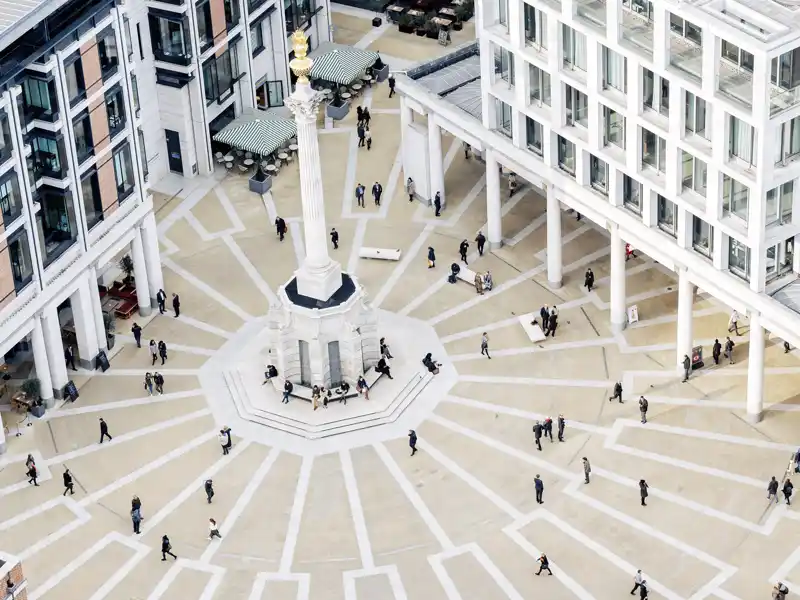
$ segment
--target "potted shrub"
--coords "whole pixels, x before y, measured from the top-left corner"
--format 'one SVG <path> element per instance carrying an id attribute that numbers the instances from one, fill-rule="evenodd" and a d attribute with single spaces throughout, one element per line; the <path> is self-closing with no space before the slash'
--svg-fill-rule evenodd
<path id="1" fill-rule="evenodd" d="M 466 0 L 463 6 L 465 10 L 465 16 L 462 21 L 468 21 L 474 14 L 474 0 Z"/>
<path id="2" fill-rule="evenodd" d="M 456 20 L 452 26 L 454 31 L 459 31 L 463 29 L 463 22 L 469 18 L 468 10 L 464 5 L 459 5 L 455 8 L 456 16 Z"/>
<path id="3" fill-rule="evenodd" d="M 414 20 L 410 15 L 406 14 L 402 14 L 398 21 L 398 29 L 401 33 L 405 33 L 410 34 L 414 33 Z"/>
<path id="4" fill-rule="evenodd" d="M 115 342 L 116 320 L 114 314 L 107 312 L 103 312 L 103 320 L 106 333 L 107 346 L 109 350 L 113 349 Z"/>
<path id="5" fill-rule="evenodd" d="M 431 20 L 428 20 L 425 25 L 425 34 L 427 38 L 434 39 L 438 39 L 439 33 L 439 26 Z"/>
<path id="6" fill-rule="evenodd" d="M 260 195 L 267 193 L 271 189 L 272 179 L 269 175 L 263 172 L 260 163 L 253 176 L 249 180 L 249 190 Z"/>
<path id="7" fill-rule="evenodd" d="M 425 18 L 422 14 L 414 17 L 414 26 L 416 35 L 421 37 L 425 35 Z"/>
<path id="8" fill-rule="evenodd" d="M 122 282 L 127 285 L 134 283 L 133 271 L 134 273 L 134 264 L 132 258 L 126 254 L 120 260 L 118 265 L 119 269 L 123 272 L 125 276 Z"/>
<path id="9" fill-rule="evenodd" d="M 37 378 L 29 378 L 20 386 L 20 390 L 25 393 L 27 397 L 34 401 L 33 402 L 30 411 L 32 415 L 38 418 L 42 417 L 45 413 L 46 409 L 42 402 L 40 392 L 40 380 Z"/>
<path id="10" fill-rule="evenodd" d="M 379 53 L 378 57 L 372 68 L 372 73 L 375 79 L 375 81 L 379 83 L 384 81 L 388 78 L 389 72 L 389 65 L 383 62 Z"/>
<path id="11" fill-rule="evenodd" d="M 347 101 L 341 98 L 337 88 L 334 96 L 330 103 L 327 104 L 326 109 L 326 116 L 334 120 L 341 120 L 345 118 L 349 112 L 350 108 L 350 103 Z"/>

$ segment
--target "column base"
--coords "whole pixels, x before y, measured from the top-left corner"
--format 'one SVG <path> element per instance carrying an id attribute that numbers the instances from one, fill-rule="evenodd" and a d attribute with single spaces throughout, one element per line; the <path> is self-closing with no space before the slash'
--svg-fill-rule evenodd
<path id="1" fill-rule="evenodd" d="M 562 280 L 554 281 L 552 281 L 548 280 L 548 285 L 551 290 L 556 290 L 561 288 L 563 284 L 562 285 Z"/>
<path id="2" fill-rule="evenodd" d="M 754 413 L 746 412 L 746 419 L 749 423 L 753 424 L 757 424 L 763 420 L 763 411 L 759 411 L 758 413 Z"/>
<path id="3" fill-rule="evenodd" d="M 144 317 L 148 317 L 152 312 L 152 306 L 142 306 L 140 305 L 138 309 L 139 316 Z"/>
<path id="4" fill-rule="evenodd" d="M 79 358 L 77 362 L 79 367 L 91 371 L 95 371 L 95 363 L 94 359 L 90 360 Z"/>
<path id="5" fill-rule="evenodd" d="M 488 241 L 487 244 L 486 244 L 489 250 L 495 250 L 500 248 L 504 245 L 502 241 L 494 242 Z"/>
<path id="6" fill-rule="evenodd" d="M 54 396 L 49 398 L 42 398 L 42 402 L 44 403 L 45 408 L 50 409 L 54 407 L 55 405 L 55 400 Z"/>
<path id="7" fill-rule="evenodd" d="M 53 392 L 54 400 L 59 398 L 59 400 L 64 398 L 63 389 L 59 389 L 53 388 Z"/>
<path id="8" fill-rule="evenodd" d="M 6 443 L 7 442 L 4 441 L 0 442 L 0 454 L 2 454 L 6 453 L 7 449 Z"/>
<path id="9" fill-rule="evenodd" d="M 621 333 L 626 329 L 627 323 L 623 322 L 624 323 L 613 323 L 613 322 L 610 324 L 610 328 L 613 333 Z"/>

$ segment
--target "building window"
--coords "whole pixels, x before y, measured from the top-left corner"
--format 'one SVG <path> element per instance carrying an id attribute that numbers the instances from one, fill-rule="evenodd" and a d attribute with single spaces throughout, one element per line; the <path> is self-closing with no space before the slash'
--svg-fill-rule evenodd
<path id="1" fill-rule="evenodd" d="M 494 44 L 494 67 L 495 81 L 501 79 L 507 82 L 509 86 L 513 86 L 515 82 L 514 71 L 514 58 L 512 53 L 500 46 Z"/>
<path id="2" fill-rule="evenodd" d="M 775 154 L 776 164 L 780 165 L 789 159 L 800 154 L 800 117 L 795 117 L 789 121 L 781 124 L 778 142 L 775 149 Z"/>
<path id="3" fill-rule="evenodd" d="M 541 157 L 543 153 L 543 129 L 542 125 L 529 117 L 526 116 L 526 138 L 527 148 Z"/>
<path id="4" fill-rule="evenodd" d="M 627 175 L 623 175 L 623 206 L 627 209 L 640 216 L 642 212 L 642 185 L 637 181 Z"/>
<path id="5" fill-rule="evenodd" d="M 262 20 L 250 26 L 250 36 L 252 52 L 252 56 L 255 57 L 264 50 L 263 21 Z"/>
<path id="6" fill-rule="evenodd" d="M 669 81 L 656 75 L 648 69 L 643 68 L 643 107 L 656 111 L 668 117 L 669 115 Z"/>
<path id="7" fill-rule="evenodd" d="M 800 46 L 777 57 L 772 59 L 771 70 L 771 82 L 783 89 L 790 90 L 800 85 Z"/>
<path id="8" fill-rule="evenodd" d="M 265 0 L 249 0 L 248 5 L 248 13 L 251 14 L 254 12 L 267 1 Z"/>
<path id="9" fill-rule="evenodd" d="M 688 134 L 694 134 L 710 140 L 710 133 L 707 129 L 707 108 L 705 100 L 696 96 L 690 92 L 685 91 L 685 132 Z"/>
<path id="10" fill-rule="evenodd" d="M 566 84 L 565 89 L 566 125 L 572 125 L 577 124 L 584 128 L 588 127 L 588 97 L 578 90 Z"/>
<path id="11" fill-rule="evenodd" d="M 676 35 L 684 38 L 698 45 L 702 45 L 702 29 L 690 22 L 674 14 L 670 13 L 670 30 Z"/>
<path id="12" fill-rule="evenodd" d="M 0 111 L 0 163 L 3 163 L 11 157 L 13 148 L 13 141 L 12 141 L 7 113 L 4 111 Z"/>
<path id="13" fill-rule="evenodd" d="M 627 59 L 623 56 L 602 45 L 603 77 L 603 88 L 609 87 L 614 88 L 623 93 L 627 93 Z"/>
<path id="14" fill-rule="evenodd" d="M 769 282 L 793 270 L 793 238 L 790 238 L 766 249 L 766 281 Z"/>
<path id="15" fill-rule="evenodd" d="M 55 86 L 52 79 L 48 80 L 39 79 L 34 77 L 28 77 L 22 82 L 23 93 L 24 113 L 27 120 L 36 119 L 48 121 L 55 121 L 58 117 L 58 105 Z"/>
<path id="16" fill-rule="evenodd" d="M 31 259 L 30 249 L 25 229 L 23 228 L 17 233 L 10 237 L 8 243 L 9 255 L 16 293 L 20 293 L 32 280 L 33 272 L 33 265 Z"/>
<path id="17" fill-rule="evenodd" d="M 754 55 L 723 39 L 721 42 L 721 57 L 731 62 L 736 66 L 752 73 L 754 66 Z"/>
<path id="18" fill-rule="evenodd" d="M 214 38 L 211 11 L 211 5 L 210 0 L 206 0 L 197 4 L 195 9 L 196 15 L 198 35 L 200 48 L 200 52 L 203 53 L 214 45 Z"/>
<path id="19" fill-rule="evenodd" d="M 112 76 L 117 72 L 118 66 L 118 58 L 116 38 L 113 28 L 109 27 L 98 35 L 97 47 L 100 63 L 102 76 L 104 80 Z"/>
<path id="20" fill-rule="evenodd" d="M 653 21 L 653 12 L 652 3 L 648 0 L 622 0 L 622 6 L 632 11 L 651 22 Z"/>
<path id="21" fill-rule="evenodd" d="M 110 136 L 112 138 L 125 129 L 126 122 L 126 116 L 122 91 L 121 86 L 117 84 L 105 94 L 106 109 Z"/>
<path id="22" fill-rule="evenodd" d="M 623 149 L 625 148 L 625 117 L 611 109 L 607 107 L 603 106 L 603 140 L 604 146 L 611 144 L 615 145 Z"/>
<path id="23" fill-rule="evenodd" d="M 540 49 L 547 49 L 547 19 L 545 13 L 524 2 L 523 4 L 524 10 L 525 40 L 526 44 L 534 46 Z"/>
<path id="24" fill-rule="evenodd" d="M 574 177 L 575 173 L 575 147 L 573 143 L 558 135 L 558 164 L 560 169 L 566 172 Z"/>
<path id="25" fill-rule="evenodd" d="M 137 40 L 138 44 L 140 59 L 143 61 L 145 57 L 144 55 L 142 39 L 141 32 L 140 23 L 136 23 Z"/>
<path id="26" fill-rule="evenodd" d="M 64 67 L 68 99 L 71 106 L 73 106 L 85 98 L 86 94 L 82 63 L 80 56 L 76 53 L 72 60 Z"/>
<path id="27" fill-rule="evenodd" d="M 590 186 L 605 196 L 608 196 L 608 164 L 593 155 L 590 155 Z"/>
<path id="28" fill-rule="evenodd" d="M 233 95 L 234 87 L 240 76 L 236 48 L 238 44 L 234 43 L 221 55 L 208 59 L 203 65 L 203 80 L 206 100 L 208 104 L 216 101 L 222 103 Z"/>
<path id="29" fill-rule="evenodd" d="M 41 189 L 38 198 L 42 207 L 36 217 L 39 245 L 44 251 L 44 267 L 48 266 L 66 251 L 77 239 L 77 226 L 71 193 L 60 190 L 56 191 L 51 188 L 46 190 Z"/>
<path id="30" fill-rule="evenodd" d="M 512 108 L 507 104 L 498 99 L 495 98 L 495 112 L 496 124 L 495 129 L 500 132 L 511 138 L 513 134 L 512 115 Z"/>
<path id="31" fill-rule="evenodd" d="M 152 49 L 156 60 L 178 64 L 189 65 L 191 61 L 192 55 L 187 17 L 176 14 L 161 12 L 154 13 L 152 8 L 149 17 L 150 30 Z"/>
<path id="32" fill-rule="evenodd" d="M 738 158 L 749 166 L 756 165 L 756 158 L 754 150 L 756 146 L 756 133 L 753 127 L 737 118 L 731 115 L 729 118 L 730 122 L 729 156 Z"/>
<path id="33" fill-rule="evenodd" d="M 134 57 L 133 42 L 131 33 L 130 22 L 128 18 L 124 16 L 123 20 L 125 40 L 126 49 L 128 57 L 129 62 L 133 62 Z"/>
<path id="34" fill-rule="evenodd" d="M 750 250 L 748 246 L 734 238 L 729 238 L 729 249 L 728 264 L 730 272 L 745 280 L 749 281 L 750 275 Z"/>
<path id="35" fill-rule="evenodd" d="M 692 238 L 692 245 L 694 250 L 707 257 L 711 256 L 713 248 L 713 228 L 706 222 L 700 218 L 693 215 Z"/>
<path id="36" fill-rule="evenodd" d="M 139 152 L 143 178 L 146 182 L 149 175 L 149 171 L 147 155 L 143 130 L 140 126 L 137 130 L 138 148 Z"/>
<path id="37" fill-rule="evenodd" d="M 676 207 L 674 203 L 668 200 L 659 194 L 657 197 L 657 225 L 660 229 L 673 237 L 677 237 L 677 218 Z"/>
<path id="38" fill-rule="evenodd" d="M 131 157 L 130 145 L 126 142 L 114 150 L 113 159 L 113 163 L 118 196 L 120 203 L 131 194 L 134 188 L 133 163 Z"/>
<path id="39" fill-rule="evenodd" d="M 642 165 L 656 170 L 660 173 L 664 173 L 666 169 L 666 141 L 647 129 L 642 128 Z"/>
<path id="40" fill-rule="evenodd" d="M 791 223 L 792 219 L 793 191 L 794 186 L 792 180 L 782 185 L 769 190 L 766 195 L 765 217 L 767 226 L 779 224 L 781 225 Z"/>
<path id="41" fill-rule="evenodd" d="M 139 118 L 140 112 L 140 102 L 138 86 L 138 81 L 136 75 L 132 73 L 131 76 L 131 87 L 133 98 L 133 104 L 135 113 L 135 117 Z"/>
<path id="42" fill-rule="evenodd" d="M 736 180 L 726 175 L 723 175 L 723 211 L 728 214 L 732 214 L 747 223 L 748 219 L 749 188 Z"/>
<path id="43" fill-rule="evenodd" d="M 686 190 L 690 190 L 704 197 L 706 196 L 707 184 L 707 166 L 705 162 L 682 150 L 682 189 Z"/>
<path id="44" fill-rule="evenodd" d="M 85 111 L 73 120 L 73 130 L 78 164 L 82 163 L 94 154 L 94 143 L 92 135 L 89 111 Z"/>
<path id="45" fill-rule="evenodd" d="M 586 37 L 582 33 L 577 32 L 567 25 L 563 24 L 562 26 L 563 64 L 565 68 L 586 71 L 587 60 Z"/>
<path id="46" fill-rule="evenodd" d="M 531 104 L 551 106 L 551 81 L 549 73 L 529 63 L 530 88 L 529 99 Z"/>
<path id="47" fill-rule="evenodd" d="M 507 27 L 508 27 L 508 0 L 498 0 L 498 23 Z"/>
<path id="48" fill-rule="evenodd" d="M 58 139 L 34 133 L 31 137 L 31 146 L 33 150 L 31 157 L 35 180 L 44 177 L 51 177 L 57 179 L 62 179 L 65 175 L 66 168 L 63 159 L 63 139 Z"/>
<path id="49" fill-rule="evenodd" d="M 280 107 L 284 106 L 284 90 L 282 81 L 277 80 L 275 81 L 266 81 L 256 87 L 256 96 L 257 106 L 263 109 L 271 107 Z"/>
<path id="50" fill-rule="evenodd" d="M 284 6 L 285 20 L 287 29 L 287 33 L 291 33 L 296 30 L 304 28 L 306 24 L 317 11 L 316 0 L 284 0 Z"/>
<path id="51" fill-rule="evenodd" d="M 224 8 L 227 30 L 229 31 L 238 25 L 240 18 L 240 9 L 238 0 L 224 0 Z"/>
<path id="52" fill-rule="evenodd" d="M 0 178 L 0 208 L 2 212 L 3 225 L 7 227 L 21 215 L 22 209 L 22 203 L 19 191 L 18 180 L 15 172 L 12 171 Z"/>
<path id="53" fill-rule="evenodd" d="M 104 216 L 97 174 L 96 170 L 92 170 L 89 174 L 84 176 L 81 180 L 81 188 L 83 199 L 84 212 L 86 216 L 87 229 L 90 230 L 103 220 Z"/>

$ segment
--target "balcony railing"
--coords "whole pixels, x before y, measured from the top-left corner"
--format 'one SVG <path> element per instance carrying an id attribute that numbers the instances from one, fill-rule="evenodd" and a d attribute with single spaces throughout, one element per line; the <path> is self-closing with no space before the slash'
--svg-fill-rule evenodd
<path id="1" fill-rule="evenodd" d="M 745 69 L 739 68 L 723 60 L 720 63 L 717 78 L 718 89 L 721 93 L 729 98 L 742 104 L 749 108 L 752 107 L 753 89 L 753 78 L 751 73 Z"/>
<path id="2" fill-rule="evenodd" d="M 670 65 L 682 71 L 696 81 L 696 83 L 702 83 L 702 46 L 696 44 L 681 36 L 670 34 Z"/>
<path id="3" fill-rule="evenodd" d="M 606 24 L 606 4 L 605 0 L 577 0 L 576 5 L 576 15 L 581 18 L 589 24 L 605 28 Z"/>
<path id="4" fill-rule="evenodd" d="M 646 53 L 648 57 L 652 57 L 654 44 L 653 25 L 652 21 L 631 11 L 623 9 L 621 27 L 623 39 Z"/>
<path id="5" fill-rule="evenodd" d="M 770 97 L 770 116 L 775 116 L 796 106 L 800 101 L 800 87 L 796 87 L 792 89 L 788 90 L 775 85 L 771 84 Z"/>

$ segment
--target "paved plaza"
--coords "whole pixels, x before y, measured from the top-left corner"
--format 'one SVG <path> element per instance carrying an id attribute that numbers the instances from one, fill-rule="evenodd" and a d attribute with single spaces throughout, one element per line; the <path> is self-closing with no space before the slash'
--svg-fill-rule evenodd
<path id="1" fill-rule="evenodd" d="M 233 432 L 234 450 L 223 457 L 216 435 L 222 426 L 213 407 L 221 399 L 203 383 L 209 365 L 226 364 L 239 333 L 263 321 L 278 288 L 290 278 L 303 256 L 300 190 L 296 163 L 282 170 L 265 200 L 247 191 L 247 178 L 220 173 L 217 179 L 163 183 L 155 192 L 166 292 L 181 294 L 181 315 L 164 314 L 140 321 L 144 340 L 164 340 L 169 348 L 164 396 L 148 397 L 141 381 L 151 367 L 147 348 L 137 349 L 128 330 L 133 322 L 118 322 L 117 350 L 106 373 L 74 375 L 81 397 L 9 439 L 8 455 L 0 457 L 0 549 L 22 558 L 32 600 L 500 600 L 627 597 L 635 570 L 643 568 L 653 598 L 766 599 L 776 578 L 784 579 L 793 591 L 800 586 L 800 518 L 794 507 L 767 504 L 766 481 L 784 473 L 800 431 L 800 365 L 794 352 L 784 355 L 781 339 L 767 342 L 765 419 L 756 426 L 746 423 L 747 323 L 736 340 L 735 364 L 709 364 L 712 339 L 725 336 L 729 310 L 699 292 L 694 308 L 694 342 L 704 345 L 707 365 L 684 384 L 675 369 L 677 289 L 673 275 L 642 255 L 627 264 L 628 305 L 637 304 L 641 321 L 618 335 L 609 330 L 608 239 L 603 232 L 567 213 L 562 214 L 564 286 L 555 292 L 547 288 L 545 200 L 527 187 L 503 204 L 503 247 L 479 257 L 473 239 L 486 222 L 485 167 L 465 157 L 459 140 L 445 137 L 447 206 L 440 218 L 404 194 L 399 151 L 399 104 L 384 85 L 369 91 L 363 101 L 372 113 L 373 150 L 356 149 L 355 116 L 320 134 L 327 224 L 340 232 L 340 247 L 331 254 L 364 285 L 374 306 L 434 330 L 446 354 L 434 357 L 453 370 L 452 383 L 416 422 L 420 451 L 412 458 L 402 430 L 359 444 L 358 433 L 326 438 L 323 446 L 294 444 L 265 426 Z M 342 42 L 363 44 L 412 61 L 444 51 L 434 42 L 385 30 L 380 37 L 350 11 L 333 15 Z M 463 238 L 470 241 L 469 268 L 492 273 L 496 288 L 480 297 L 467 283 L 447 284 L 445 276 Z M 518 319 L 545 304 L 560 307 L 557 338 L 532 344 Z M 535 419 L 562 414 L 568 420 L 564 443 L 546 441 L 538 453 L 530 430 Z M 369 189 L 378 180 L 385 190 L 381 206 L 356 207 L 353 191 L 359 181 Z M 360 246 L 402 249 L 400 262 L 358 259 Z M 133 535 L 128 511 L 134 494 L 142 499 L 142 535 Z M 24 461 L 33 452 L 42 475 L 39 488 L 26 483 Z M 61 473 L 66 465 L 75 476 L 76 495 L 62 497 Z M 534 577 L 538 553 L 547 552 L 555 576 Z M 160 538 L 166 532 L 179 559 L 161 563 Z M 272 225 L 278 214 L 288 222 L 289 234 L 281 244 Z M 641 425 L 636 400 L 641 393 L 649 399 L 648 424 Z M 585 268 L 592 267 L 598 286 L 591 294 L 582 287 Z M 544 504 L 536 505 L 532 480 L 539 473 L 544 483 Z M 404 344 L 389 340 L 398 361 L 418 362 L 422 355 L 402 356 Z M 107 422 L 114 441 L 98 445 L 100 416 Z M 206 540 L 209 516 L 220 524 L 222 540 Z M 650 483 L 648 507 L 639 506 L 638 480 Z M 625 404 L 607 401 L 616 381 L 622 381 Z M 481 333 L 489 332 L 491 361 L 480 355 Z M 212 478 L 217 494 L 207 505 L 202 481 Z M 591 460 L 592 481 L 584 485 L 581 457 Z M 436 249 L 437 268 L 427 269 L 427 247 Z"/>

